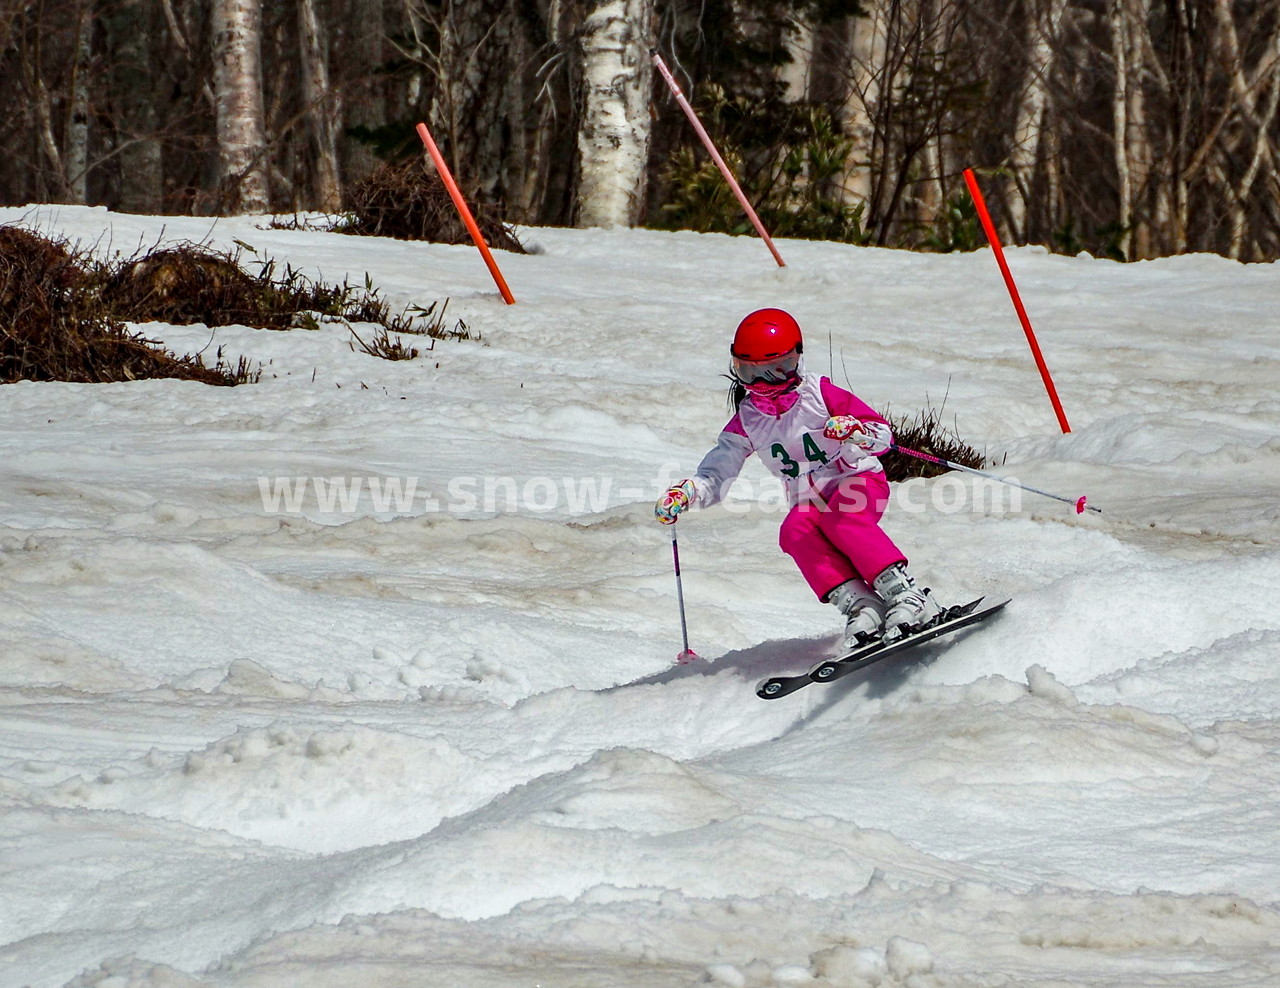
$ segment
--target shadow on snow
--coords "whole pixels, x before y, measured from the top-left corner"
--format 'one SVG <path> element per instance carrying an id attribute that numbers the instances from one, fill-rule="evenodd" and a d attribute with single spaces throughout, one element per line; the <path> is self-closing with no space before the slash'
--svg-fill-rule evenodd
<path id="1" fill-rule="evenodd" d="M 836 636 L 829 635 L 821 638 L 809 639 L 780 639 L 768 641 L 742 649 L 727 652 L 714 659 L 702 658 L 684 665 L 676 665 L 645 677 L 605 689 L 606 693 L 633 686 L 666 684 L 694 677 L 709 677 L 731 672 L 742 679 L 751 681 L 777 675 L 803 672 L 833 655 L 836 643 Z"/>

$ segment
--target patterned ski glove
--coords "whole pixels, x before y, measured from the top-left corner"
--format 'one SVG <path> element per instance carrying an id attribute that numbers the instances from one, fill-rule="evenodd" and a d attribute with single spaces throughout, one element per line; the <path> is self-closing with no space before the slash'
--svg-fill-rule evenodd
<path id="1" fill-rule="evenodd" d="M 855 435 L 862 432 L 862 424 L 859 419 L 851 415 L 837 415 L 831 417 L 826 421 L 823 433 L 825 438 L 843 441 L 854 439 Z"/>
<path id="2" fill-rule="evenodd" d="M 655 506 L 654 512 L 658 521 L 667 525 L 674 524 L 678 519 L 679 514 L 688 508 L 696 498 L 696 490 L 692 480 L 686 479 L 670 487 L 658 500 Z"/>
<path id="3" fill-rule="evenodd" d="M 856 417 L 849 415 L 837 415 L 829 418 L 826 423 L 823 432 L 825 438 L 842 441 L 852 441 L 862 449 L 872 449 L 885 445 L 867 433 L 863 427 L 863 423 Z"/>

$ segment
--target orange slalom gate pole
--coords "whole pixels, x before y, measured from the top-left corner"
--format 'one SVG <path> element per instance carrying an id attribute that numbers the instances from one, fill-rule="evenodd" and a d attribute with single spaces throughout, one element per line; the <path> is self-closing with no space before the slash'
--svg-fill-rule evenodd
<path id="1" fill-rule="evenodd" d="M 675 98 L 687 117 L 750 220 L 780 267 L 786 266 L 768 233 L 705 129 L 663 60 L 656 49 L 651 49 L 652 60 L 671 90 Z"/>
<path id="2" fill-rule="evenodd" d="M 1054 384 L 1004 255 L 998 236 L 972 169 L 966 169 L 963 174 L 984 230 L 994 253 L 1016 311 L 1063 433 L 1071 432 Z"/>
<path id="3" fill-rule="evenodd" d="M 467 205 L 454 180 L 443 157 L 425 124 L 420 122 L 416 129 L 464 223 L 492 276 L 506 304 L 514 304 L 515 300 L 506 283 Z"/>

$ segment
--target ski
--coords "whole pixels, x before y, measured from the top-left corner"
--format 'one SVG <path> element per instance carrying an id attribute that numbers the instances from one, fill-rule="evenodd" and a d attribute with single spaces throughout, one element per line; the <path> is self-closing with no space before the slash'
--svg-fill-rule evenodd
<path id="1" fill-rule="evenodd" d="M 756 691 L 758 696 L 764 699 L 776 699 L 790 694 L 812 683 L 811 672 L 819 666 L 815 666 L 810 671 L 794 675 L 767 678 L 759 683 Z M 825 660 L 821 665 L 831 661 L 858 662 L 864 661 L 888 647 L 889 643 L 876 640 L 840 656 L 835 660 Z"/>
<path id="2" fill-rule="evenodd" d="M 981 609 L 984 598 L 979 598 L 969 603 L 948 608 L 936 622 L 925 628 L 890 642 L 874 642 L 818 664 L 805 674 L 767 678 L 757 686 L 756 695 L 763 699 L 778 699 L 813 683 L 829 683 L 890 656 L 949 633 L 982 621 L 996 613 L 1009 603 L 1008 599 Z"/>

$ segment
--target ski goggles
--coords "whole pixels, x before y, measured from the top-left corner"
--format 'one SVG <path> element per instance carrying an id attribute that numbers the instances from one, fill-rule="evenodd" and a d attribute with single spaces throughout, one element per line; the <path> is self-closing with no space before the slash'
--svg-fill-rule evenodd
<path id="1" fill-rule="evenodd" d="M 797 378 L 800 355 L 796 350 L 792 352 L 764 360 L 754 361 L 731 355 L 731 372 L 734 378 L 743 385 L 762 384 L 780 384 L 789 382 Z"/>

